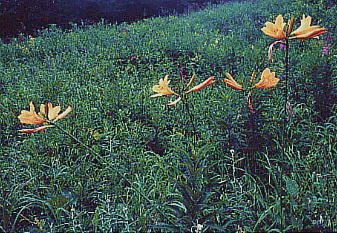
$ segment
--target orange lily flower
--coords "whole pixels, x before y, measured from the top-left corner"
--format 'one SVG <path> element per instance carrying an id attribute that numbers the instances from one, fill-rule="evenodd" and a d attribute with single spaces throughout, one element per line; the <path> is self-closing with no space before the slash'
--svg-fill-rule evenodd
<path id="1" fill-rule="evenodd" d="M 291 35 L 296 35 L 290 38 L 291 39 L 303 39 L 318 38 L 318 36 L 322 34 L 327 32 L 328 31 L 324 28 L 319 27 L 321 26 L 310 26 L 311 24 L 312 18 L 309 16 L 305 17 L 305 15 L 304 14 L 301 20 L 301 26 L 291 33 Z"/>
<path id="2" fill-rule="evenodd" d="M 267 68 L 262 72 L 261 79 L 258 83 L 253 86 L 253 88 L 257 89 L 270 88 L 276 86 L 276 85 L 279 81 L 279 79 L 277 78 L 275 78 L 275 72 L 270 72 L 270 70 L 271 69 Z M 229 73 L 226 73 L 226 75 L 228 79 L 225 79 L 225 83 L 232 88 L 238 90 L 243 90 L 243 87 L 237 83 Z M 255 76 L 255 72 L 253 72 L 252 77 L 253 80 Z"/>
<path id="3" fill-rule="evenodd" d="M 171 90 L 169 86 L 168 86 L 170 82 L 168 79 L 169 75 L 166 75 L 164 78 L 159 80 L 159 85 L 154 85 L 152 89 L 153 89 L 154 92 L 156 92 L 158 93 L 150 96 L 151 97 L 156 97 L 168 95 L 178 95 L 178 94 Z"/>
<path id="4" fill-rule="evenodd" d="M 286 38 L 286 34 L 284 30 L 285 24 L 282 15 L 278 15 L 276 19 L 275 24 L 270 22 L 266 22 L 265 24 L 266 26 L 261 29 L 263 32 L 265 34 L 271 37 L 278 39 L 282 39 Z"/>
<path id="5" fill-rule="evenodd" d="M 30 111 L 23 110 L 19 116 L 18 117 L 21 123 L 26 124 L 34 124 L 49 123 L 53 123 L 64 118 L 67 115 L 73 110 L 72 107 L 69 106 L 63 113 L 59 114 L 60 110 L 60 106 L 52 107 L 54 106 L 50 103 L 46 104 L 41 104 L 40 108 L 40 112 L 37 114 L 35 111 L 34 103 L 30 102 Z M 28 129 L 18 130 L 22 133 L 30 133 L 37 132 L 43 130 L 47 128 L 53 127 L 53 125 L 45 125 L 47 126 L 43 126 L 33 129 Z"/>
<path id="6" fill-rule="evenodd" d="M 227 72 L 226 75 L 227 79 L 225 79 L 225 83 L 232 88 L 238 90 L 243 90 L 243 87 L 236 82 L 231 75 Z"/>
<path id="7" fill-rule="evenodd" d="M 275 86 L 276 86 L 279 81 L 279 79 L 275 77 L 275 72 L 270 72 L 270 70 L 271 69 L 267 68 L 262 72 L 261 79 L 258 83 L 254 85 L 254 88 L 258 89 L 271 88 Z"/>
<path id="8" fill-rule="evenodd" d="M 154 92 L 158 92 L 157 93 L 150 96 L 151 97 L 156 97 L 168 95 L 175 95 L 179 97 L 175 100 L 167 104 L 168 105 L 170 106 L 175 105 L 181 100 L 182 100 L 182 96 L 176 93 L 170 89 L 168 85 L 170 81 L 168 79 L 168 75 L 167 75 L 163 78 L 165 79 L 160 79 L 159 84 L 160 85 L 154 85 L 152 89 L 153 89 Z M 209 78 L 200 84 L 196 86 L 185 92 L 187 94 L 191 92 L 195 92 L 200 90 L 210 85 L 215 82 L 215 78 L 213 77 L 211 77 Z M 196 77 L 195 73 L 185 88 L 185 90 L 190 86 L 192 85 Z"/>
<path id="9" fill-rule="evenodd" d="M 187 94 L 191 92 L 195 92 L 200 90 L 210 85 L 215 82 L 215 78 L 213 77 L 211 77 L 209 78 L 200 84 L 192 88 L 185 93 Z"/>

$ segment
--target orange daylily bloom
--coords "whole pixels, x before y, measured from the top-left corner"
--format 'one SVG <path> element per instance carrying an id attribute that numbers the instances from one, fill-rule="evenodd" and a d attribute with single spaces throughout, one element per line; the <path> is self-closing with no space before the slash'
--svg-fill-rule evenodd
<path id="1" fill-rule="evenodd" d="M 186 90 L 186 94 L 191 92 L 195 92 L 200 90 L 210 85 L 215 82 L 215 78 L 213 77 L 211 77 L 209 78 L 200 84 L 194 87 L 187 91 Z"/>
<path id="2" fill-rule="evenodd" d="M 271 88 L 275 86 L 276 86 L 279 81 L 279 79 L 275 77 L 275 72 L 270 72 L 270 70 L 271 69 L 267 68 L 262 72 L 261 79 L 258 83 L 254 85 L 254 88 L 258 89 Z"/>
<path id="3" fill-rule="evenodd" d="M 154 85 L 152 89 L 153 89 L 154 92 L 156 92 L 158 93 L 150 96 L 151 97 L 156 97 L 168 95 L 177 95 L 177 93 L 176 93 L 169 88 L 171 87 L 168 86 L 170 82 L 168 79 L 169 75 L 166 75 L 164 78 L 159 80 L 159 85 Z"/>
<path id="4" fill-rule="evenodd" d="M 54 106 L 50 103 L 46 104 L 41 104 L 40 108 L 40 112 L 37 114 L 35 111 L 34 103 L 30 102 L 30 111 L 23 110 L 19 116 L 18 117 L 21 123 L 26 124 L 34 124 L 49 123 L 53 123 L 64 118 L 67 115 L 73 110 L 72 107 L 69 106 L 63 113 L 59 114 L 60 110 L 61 110 L 60 106 L 52 107 Z M 47 128 L 53 127 L 53 125 L 45 125 L 47 126 L 43 126 L 33 129 L 28 129 L 18 130 L 22 133 L 30 133 L 37 132 L 43 130 Z"/>
<path id="5" fill-rule="evenodd" d="M 277 78 L 275 78 L 275 72 L 273 72 L 271 73 L 269 68 L 267 68 L 262 72 L 261 79 L 258 83 L 253 86 L 253 88 L 257 89 L 270 88 L 276 86 L 276 85 L 279 81 L 279 79 Z M 226 75 L 228 79 L 225 79 L 225 83 L 232 88 L 238 90 L 243 90 L 243 87 L 237 83 L 229 73 L 226 73 Z M 255 72 L 253 72 L 252 77 L 252 79 L 255 79 Z"/>
<path id="6" fill-rule="evenodd" d="M 288 39 L 303 39 L 318 38 L 318 36 L 322 34 L 327 32 L 328 31 L 324 28 L 319 27 L 321 26 L 310 26 L 311 24 L 312 18 L 309 16 L 305 17 L 305 15 L 304 14 L 301 20 L 301 26 L 291 33 L 291 35 L 296 35 Z"/>
<path id="7" fill-rule="evenodd" d="M 236 82 L 231 75 L 227 72 L 226 75 L 227 79 L 225 79 L 225 83 L 232 88 L 238 90 L 243 90 L 243 87 Z"/>
<path id="8" fill-rule="evenodd" d="M 263 32 L 265 34 L 271 37 L 278 39 L 282 39 L 286 38 L 286 34 L 284 30 L 286 23 L 285 24 L 282 15 L 278 15 L 276 19 L 275 24 L 270 22 L 266 22 L 265 24 L 266 26 L 261 29 Z"/>
<path id="9" fill-rule="evenodd" d="M 170 81 L 168 79 L 168 75 L 167 75 L 163 78 L 165 79 L 160 79 L 159 84 L 160 85 L 154 85 L 152 89 L 153 89 L 153 91 L 157 92 L 156 94 L 149 96 L 152 97 L 156 97 L 168 95 L 175 95 L 179 97 L 176 100 L 172 101 L 166 105 L 173 106 L 171 105 L 176 105 L 179 101 L 183 99 L 183 97 L 179 94 L 176 93 L 169 88 L 168 85 Z M 215 78 L 213 77 L 211 77 L 209 78 L 200 84 L 196 86 L 185 92 L 187 94 L 191 92 L 195 92 L 200 90 L 210 85 L 215 82 Z M 192 85 L 196 77 L 195 73 L 187 85 L 184 90 L 185 90 L 190 86 Z"/>

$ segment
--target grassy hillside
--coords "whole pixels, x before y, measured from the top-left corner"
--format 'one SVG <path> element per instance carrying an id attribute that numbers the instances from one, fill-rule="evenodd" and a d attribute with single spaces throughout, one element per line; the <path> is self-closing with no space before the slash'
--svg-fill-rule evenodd
<path id="1" fill-rule="evenodd" d="M 112 25 L 101 24 L 85 29 L 76 28 L 68 33 L 54 28 L 44 31 L 37 37 L 0 45 L 0 231 L 9 232 L 88 232 L 182 231 L 202 232 L 207 231 L 241 232 L 246 231 L 337 231 L 336 107 L 337 67 L 335 6 L 291 1 L 262 0 L 255 3 L 230 3 L 181 17 L 154 18 L 130 24 Z M 327 28 L 329 32 L 316 39 L 291 41 L 289 51 L 289 68 L 285 68 L 284 48 L 274 45 L 272 65 L 268 61 L 268 46 L 276 40 L 263 34 L 261 30 L 267 21 L 273 22 L 280 13 L 286 20 L 296 16 L 295 28 L 299 27 L 301 14 L 312 15 L 314 24 Z M 37 126 L 21 124 L 18 118 L 22 110 L 28 110 L 30 101 L 34 102 L 37 112 L 40 105 L 48 102 L 61 106 L 63 112 L 69 105 L 75 109 L 52 128 L 30 134 L 21 134 L 17 131 Z M 184 95 L 184 99 L 175 106 L 166 106 L 174 97 L 149 98 L 154 93 L 152 89 L 164 75 L 169 75 L 170 87 L 178 93 L 194 74 L 196 75 L 194 86 L 214 75 L 216 82 L 202 90 Z M 256 83 L 267 66 L 281 81 L 273 88 L 254 90 L 251 100 L 253 109 L 247 109 L 246 92 L 231 89 L 224 82 L 226 72 L 230 73 L 238 83 L 246 87 L 254 70 L 257 74 Z M 288 73 L 289 78 L 286 86 L 285 78 Z"/>

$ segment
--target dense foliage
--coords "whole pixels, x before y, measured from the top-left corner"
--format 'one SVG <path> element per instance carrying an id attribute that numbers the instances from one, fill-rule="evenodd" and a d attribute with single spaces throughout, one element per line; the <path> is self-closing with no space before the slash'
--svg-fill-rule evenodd
<path id="1" fill-rule="evenodd" d="M 101 21 L 103 19 L 107 22 L 118 22 L 133 21 L 160 15 L 162 16 L 174 13 L 181 13 L 202 8 L 211 3 L 225 2 L 225 0 L 70 0 L 2 0 L 0 3 L 0 38 L 9 38 L 17 36 L 20 33 L 36 35 L 37 31 L 47 27 L 51 24 L 55 24 L 63 28 L 69 29 L 72 23 L 83 23 L 88 24 Z"/>
<path id="2" fill-rule="evenodd" d="M 212 7 L 181 17 L 173 16 L 148 19 L 135 23 L 112 25 L 101 23 L 89 28 L 75 28 L 67 33 L 55 27 L 42 31 L 38 37 L 26 37 L 22 40 L 15 40 L 10 44 L 0 43 L 0 231 L 9 232 L 112 232 L 159 231 L 226 232 L 263 231 L 272 232 L 295 231 L 337 231 L 337 146 L 336 90 L 337 86 L 336 21 L 335 17 L 336 7 L 323 2 L 263 0 L 257 2 L 240 3 L 234 2 Z M 289 102 L 284 109 L 285 71 L 284 49 L 278 45 L 274 47 L 272 64 L 268 63 L 268 47 L 274 40 L 260 32 L 266 21 L 274 21 L 277 15 L 281 14 L 288 19 L 295 15 L 297 28 L 303 13 L 312 16 L 314 23 L 327 28 L 329 32 L 316 39 L 291 42 L 289 52 Z M 75 109 L 55 127 L 33 134 L 22 135 L 17 131 L 27 127 L 19 122 L 18 116 L 23 109 L 28 110 L 30 100 L 37 106 L 48 101 L 65 109 L 70 105 Z M 172 89 L 179 90 L 180 83 L 188 81 L 194 73 L 198 84 L 213 75 L 217 81 L 201 91 L 188 95 L 188 101 L 167 107 L 168 98 L 149 98 L 153 93 L 151 87 L 166 75 L 170 75 Z M 228 88 L 223 81 L 227 71 L 241 84 L 248 86 L 251 72 L 256 71 L 259 76 L 267 66 L 282 80 L 274 88 L 257 90 L 251 98 L 255 113 L 247 111 L 245 96 L 239 91 Z"/>

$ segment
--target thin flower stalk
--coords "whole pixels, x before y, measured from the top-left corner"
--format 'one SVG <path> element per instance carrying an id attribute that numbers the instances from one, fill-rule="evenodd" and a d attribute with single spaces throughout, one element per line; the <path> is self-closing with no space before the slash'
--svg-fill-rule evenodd
<path id="1" fill-rule="evenodd" d="M 297 39 L 303 40 L 315 38 L 318 39 L 320 35 L 321 35 L 327 32 L 327 30 L 317 25 L 312 26 L 312 17 L 303 15 L 300 21 L 300 26 L 294 30 L 295 18 L 293 17 L 288 21 L 287 26 L 283 21 L 282 15 L 278 15 L 274 24 L 270 22 L 266 22 L 266 26 L 261 29 L 263 33 L 269 36 L 277 39 L 281 39 L 281 41 L 277 41 L 272 43 L 269 47 L 268 54 L 269 61 L 271 64 L 273 60 L 272 55 L 273 48 L 276 44 L 281 42 L 285 44 L 285 55 L 284 59 L 285 69 L 285 94 L 284 92 L 285 102 L 284 107 L 286 113 L 286 107 L 288 103 L 289 95 L 289 41 Z M 287 122 L 287 116 L 284 121 L 285 125 Z M 295 82 L 292 88 L 296 89 Z"/>
<path id="2" fill-rule="evenodd" d="M 286 48 L 285 53 L 285 105 L 284 103 L 285 113 L 287 109 L 288 100 L 289 98 L 289 40 L 286 40 L 285 47 Z M 286 116 L 285 115 L 284 124 L 285 125 L 286 125 L 288 121 L 288 117 Z"/>
<path id="3" fill-rule="evenodd" d="M 250 114 L 254 114 L 255 112 L 255 111 L 252 105 L 252 99 L 251 101 L 252 94 L 252 90 L 250 90 L 247 95 L 246 97 L 246 101 L 247 109 L 248 109 Z"/>

